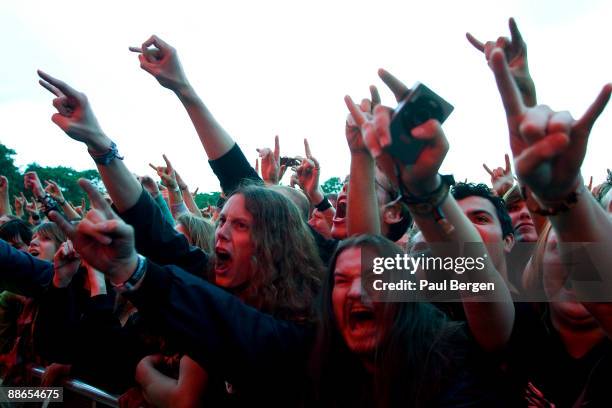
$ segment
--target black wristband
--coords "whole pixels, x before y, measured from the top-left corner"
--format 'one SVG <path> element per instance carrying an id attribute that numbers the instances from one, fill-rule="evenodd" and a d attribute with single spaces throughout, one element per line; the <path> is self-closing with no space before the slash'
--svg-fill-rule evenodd
<path id="1" fill-rule="evenodd" d="M 315 205 L 315 207 L 319 212 L 323 212 L 332 207 L 332 205 L 325 195 L 322 200 L 319 204 Z"/>
<path id="2" fill-rule="evenodd" d="M 102 153 L 97 153 L 92 151 L 88 149 L 90 155 L 96 164 L 102 165 L 106 166 L 115 159 L 123 160 L 124 158 L 120 156 L 118 151 L 117 146 L 113 141 L 109 148 L 106 152 Z"/>
<path id="3" fill-rule="evenodd" d="M 42 207 L 42 211 L 47 217 L 49 213 L 51 211 L 61 212 L 57 202 L 50 194 L 46 193 L 43 197 L 37 197 L 36 199 L 41 205 Z"/>

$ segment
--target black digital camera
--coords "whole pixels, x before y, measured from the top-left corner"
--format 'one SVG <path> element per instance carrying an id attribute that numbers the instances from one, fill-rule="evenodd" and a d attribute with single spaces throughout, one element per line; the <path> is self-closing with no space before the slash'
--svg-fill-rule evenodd
<path id="1" fill-rule="evenodd" d="M 417 82 L 397 107 L 392 117 L 390 127 L 392 142 L 386 149 L 390 154 L 406 164 L 413 164 L 416 160 L 423 147 L 426 142 L 414 138 L 411 134 L 412 129 L 422 124 L 430 119 L 435 119 L 442 124 L 455 108 L 434 92 L 424 85 Z"/>

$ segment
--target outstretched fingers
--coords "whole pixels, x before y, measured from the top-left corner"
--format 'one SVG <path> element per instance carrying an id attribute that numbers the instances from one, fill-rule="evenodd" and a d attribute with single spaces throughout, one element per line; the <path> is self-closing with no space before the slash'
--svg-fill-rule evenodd
<path id="1" fill-rule="evenodd" d="M 274 160 L 277 162 L 281 161 L 280 160 L 280 146 L 279 137 L 277 134 L 275 137 L 274 153 Z"/>
<path id="2" fill-rule="evenodd" d="M 41 70 L 38 70 L 38 75 L 45 81 L 49 84 L 54 87 L 58 90 L 64 95 L 69 96 L 77 96 L 78 92 L 69 85 L 61 80 L 57 79 L 46 73 Z M 50 90 L 51 92 L 55 94 L 52 90 L 45 86 L 45 88 Z M 57 94 L 56 94 L 58 96 L 62 96 Z"/>
<path id="3" fill-rule="evenodd" d="M 41 79 L 40 78 L 39 83 L 40 85 L 59 98 L 64 96 L 56 87 Z"/>
<path id="4" fill-rule="evenodd" d="M 370 85 L 369 90 L 370 90 L 371 98 L 371 102 L 372 110 L 378 105 L 381 103 L 381 98 L 378 90 L 376 86 L 372 85 Z"/>
<path id="5" fill-rule="evenodd" d="M 584 136 L 588 136 L 594 124 L 605 108 L 610 98 L 612 91 L 612 84 L 609 83 L 604 86 L 595 100 L 589 107 L 582 117 L 574 124 L 573 128 Z"/>
<path id="6" fill-rule="evenodd" d="M 410 90 L 410 89 L 394 76 L 391 73 L 381 68 L 378 70 L 378 74 L 381 79 L 389 88 L 393 93 L 398 103 L 406 97 Z"/>
<path id="7" fill-rule="evenodd" d="M 466 35 L 467 40 L 478 50 L 482 52 L 486 51 L 485 50 L 485 46 L 484 43 L 483 43 L 477 39 L 470 33 L 468 32 Z"/>
<path id="8" fill-rule="evenodd" d="M 162 155 L 162 156 L 166 164 L 167 169 L 171 170 L 172 168 L 173 170 L 173 167 L 171 163 L 165 154 Z"/>
<path id="9" fill-rule="evenodd" d="M 503 50 L 497 48 L 493 50 L 491 57 L 491 64 L 505 111 L 508 118 L 517 116 L 523 113 L 524 109 L 520 93 L 509 69 Z"/>
<path id="10" fill-rule="evenodd" d="M 515 44 L 519 44 L 523 43 L 523 39 L 516 22 L 514 18 L 512 16 L 509 20 L 509 27 L 511 35 L 512 43 Z"/>
<path id="11" fill-rule="evenodd" d="M 346 95 L 344 99 L 347 107 L 357 126 L 362 127 L 365 122 L 366 122 L 366 118 L 364 114 L 358 106 L 354 102 L 350 96 Z"/>

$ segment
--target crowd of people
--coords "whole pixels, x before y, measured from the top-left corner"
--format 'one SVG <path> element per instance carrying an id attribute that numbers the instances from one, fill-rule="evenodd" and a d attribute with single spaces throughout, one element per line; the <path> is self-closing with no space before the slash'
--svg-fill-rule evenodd
<path id="1" fill-rule="evenodd" d="M 607 84 L 579 119 L 539 103 L 528 67 L 526 46 L 514 20 L 509 21 L 511 36 L 483 43 L 470 34 L 466 36 L 492 70 L 506 114 L 511 151 L 502 167 L 485 167 L 492 185 L 456 181 L 438 172 L 450 147 L 440 123 L 432 118 L 411 129 L 411 136 L 424 145 L 410 165 L 390 152 L 393 107 L 382 106 L 376 87 L 370 87 L 371 98 L 357 104 L 347 95 L 346 137 L 351 159 L 345 184 L 339 194 L 326 196 L 319 185 L 320 164 L 305 139 L 303 157 L 281 157 L 278 137 L 273 148 L 260 148 L 257 169 L 251 166 L 234 138 L 220 125 L 185 76 L 176 49 L 156 36 L 129 50 L 137 53 L 141 68 L 175 94 L 188 113 L 223 192 L 216 207 L 201 209 L 168 157 L 162 166 L 151 165 L 160 181 L 134 175 L 121 159 L 120 142 L 103 131 L 85 94 L 40 70 L 40 84 L 54 95 L 52 121 L 74 140 L 82 143 L 95 163 L 105 188 L 103 192 L 86 180 L 78 181 L 91 206 L 75 206 L 63 198 L 61 186 L 49 179 L 44 187 L 36 172 L 25 173 L 24 184 L 32 198 L 16 197 L 12 206 L 7 178 L 0 175 L 0 371 L 3 386 L 60 385 L 65 378 L 78 378 L 118 396 L 124 407 L 273 406 L 377 407 L 610 407 L 612 399 L 608 386 L 612 371 L 612 277 L 608 267 L 612 262 L 612 172 L 601 186 L 586 185 L 581 172 L 590 133 L 612 94 L 612 85 Z M 468 257 L 485 248 L 483 267 L 458 278 L 495 285 L 494 293 L 463 293 L 454 302 L 384 301 L 366 284 L 372 277 L 371 257 L 422 256 Z M 401 104 L 411 90 L 383 68 L 377 73 Z M 41 382 L 31 377 L 33 364 L 46 367 Z M 435 279 L 436 271 L 418 271 L 414 278 Z M 290 185 L 279 184 L 286 170 L 292 172 Z M 588 268 L 581 263 L 588 251 Z"/>

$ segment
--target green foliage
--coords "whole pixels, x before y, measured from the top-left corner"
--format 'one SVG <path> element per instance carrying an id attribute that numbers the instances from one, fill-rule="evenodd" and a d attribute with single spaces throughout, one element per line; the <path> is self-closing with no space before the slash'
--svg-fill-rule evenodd
<path id="1" fill-rule="evenodd" d="M 209 205 L 215 206 L 220 196 L 220 192 L 213 192 L 211 193 L 200 193 L 196 194 L 195 199 L 196 204 L 200 209 L 205 208 Z"/>
<path id="2" fill-rule="evenodd" d="M 9 193 L 11 194 L 10 201 L 12 201 L 12 195 L 18 195 L 23 189 L 23 176 L 19 172 L 18 168 L 14 164 L 13 156 L 17 153 L 13 150 L 8 148 L 0 143 L 0 175 L 6 176 L 9 182 Z"/>
<path id="3" fill-rule="evenodd" d="M 29 164 L 23 173 L 15 166 L 14 161 L 15 151 L 0 143 L 0 175 L 6 176 L 9 181 L 9 192 L 11 205 L 13 202 L 13 197 L 23 191 L 27 197 L 31 197 L 30 191 L 24 191 L 23 174 L 29 171 L 36 171 L 44 187 L 46 186 L 44 180 L 53 180 L 62 188 L 64 197 L 75 205 L 80 205 L 82 199 L 85 195 L 76 182 L 80 178 L 85 178 L 91 180 L 97 187 L 102 187 L 101 180 L 97 170 L 92 170 L 78 171 L 71 168 L 62 166 L 54 167 L 44 167 L 34 163 Z"/>
<path id="4" fill-rule="evenodd" d="M 339 177 L 332 177 L 324 182 L 321 186 L 322 189 L 325 194 L 339 193 L 342 189 L 343 185 Z"/>
<path id="5" fill-rule="evenodd" d="M 9 191 L 11 205 L 13 202 L 13 196 L 17 195 L 21 192 L 25 193 L 28 198 L 32 197 L 30 192 L 24 192 L 23 174 L 29 171 L 36 171 L 44 188 L 46 185 L 45 180 L 53 180 L 61 187 L 65 199 L 77 206 L 81 204 L 81 199 L 86 197 L 85 193 L 81 190 L 77 183 L 79 178 L 84 178 L 89 180 L 101 190 L 105 189 L 97 170 L 90 170 L 78 171 L 72 168 L 63 166 L 51 167 L 44 167 L 36 163 L 32 163 L 28 165 L 23 173 L 14 165 L 14 157 L 16 152 L 0 143 L 0 175 L 6 176 L 9 181 Z M 198 193 L 195 198 L 196 203 L 199 208 L 205 208 L 209 205 L 216 205 L 220 195 L 219 191 L 211 193 Z"/>
<path id="6" fill-rule="evenodd" d="M 27 165 L 26 172 L 35 171 L 38 175 L 44 187 L 46 186 L 45 180 L 54 180 L 61 188 L 65 199 L 76 205 L 80 205 L 81 199 L 86 196 L 77 183 L 78 179 L 85 178 L 91 181 L 98 188 L 103 187 L 99 174 L 96 170 L 90 170 L 78 171 L 71 168 L 62 166 L 52 167 L 43 167 L 35 163 Z"/>

